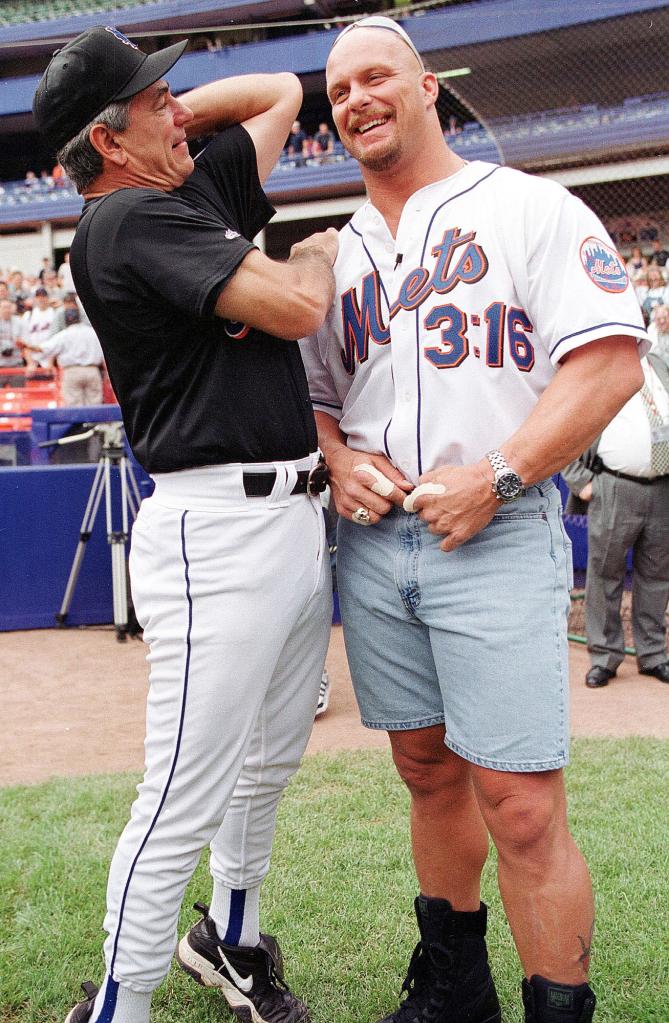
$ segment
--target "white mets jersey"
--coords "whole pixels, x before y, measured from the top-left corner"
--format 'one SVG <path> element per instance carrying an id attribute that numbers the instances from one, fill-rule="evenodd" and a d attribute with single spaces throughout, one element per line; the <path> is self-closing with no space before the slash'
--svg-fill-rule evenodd
<path id="1" fill-rule="evenodd" d="M 394 240 L 382 216 L 368 201 L 340 232 L 340 247 L 335 266 L 337 289 L 333 306 L 318 334 L 301 342 L 314 408 L 337 418 L 353 449 L 385 454 L 411 481 L 442 464 L 470 464 L 502 444 L 526 419 L 566 353 L 593 340 L 622 334 L 647 341 L 642 314 L 622 261 L 597 216 L 557 183 L 477 160 L 451 177 L 420 189 L 407 201 Z"/>

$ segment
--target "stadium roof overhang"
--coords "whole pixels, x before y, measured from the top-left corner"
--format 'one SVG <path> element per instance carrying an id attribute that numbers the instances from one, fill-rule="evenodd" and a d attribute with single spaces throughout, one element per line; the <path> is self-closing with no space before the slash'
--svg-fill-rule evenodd
<path id="1" fill-rule="evenodd" d="M 669 50 L 669 2 L 658 0 L 599 0 L 585 6 L 566 0 L 476 0 L 405 19 L 401 21 L 433 70 L 445 74 L 465 68 L 469 72 L 443 81 L 481 123 L 514 115 L 592 103 L 615 105 L 627 97 L 657 91 L 667 82 L 666 55 Z M 325 62 L 338 28 L 185 55 L 167 76 L 175 93 L 218 78 L 255 71 L 269 72 L 289 69 L 301 75 L 307 93 L 323 92 Z M 304 10 L 303 0 L 234 0 L 216 4 L 209 0 L 190 0 L 186 17 L 183 3 L 174 0 L 149 5 L 153 15 L 148 21 L 146 7 L 124 15 L 123 30 L 163 27 L 157 16 L 172 16 L 171 27 L 179 32 L 174 12 L 180 12 L 184 32 L 211 19 L 214 12 L 226 17 L 261 18 L 270 6 L 275 18 L 278 11 Z M 30 130 L 29 109 L 39 75 L 0 80 L 0 131 Z M 625 47 L 634 46 L 644 59 L 626 59 Z M 82 29 L 79 17 L 76 26 L 69 34 Z M 88 19 L 98 23 L 101 17 L 90 15 Z"/>

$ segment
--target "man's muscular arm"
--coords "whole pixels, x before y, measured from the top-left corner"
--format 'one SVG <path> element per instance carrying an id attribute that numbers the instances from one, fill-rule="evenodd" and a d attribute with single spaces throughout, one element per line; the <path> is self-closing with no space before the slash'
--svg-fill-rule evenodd
<path id="1" fill-rule="evenodd" d="M 370 513 L 370 521 L 375 523 L 395 505 L 400 505 L 412 486 L 385 456 L 357 451 L 347 447 L 346 439 L 335 419 L 326 413 L 315 411 L 320 447 L 330 470 L 330 484 L 338 513 L 350 520 L 356 508 L 365 507 Z M 385 498 L 372 490 L 376 478 L 366 471 L 355 472 L 355 467 L 366 463 L 372 465 L 395 485 L 393 492 Z"/>
<path id="2" fill-rule="evenodd" d="M 644 382 L 635 339 L 616 336 L 592 342 L 567 354 L 551 382 L 524 423 L 499 449 L 527 486 L 550 476 L 582 453 Z M 416 499 L 416 508 L 433 533 L 446 535 L 440 547 L 445 551 L 453 550 L 469 539 L 487 524 L 501 505 L 492 492 L 493 471 L 486 457 L 478 463 L 461 467 L 445 466 L 423 475 L 420 481 L 440 482 L 447 487 L 444 496 L 427 495 Z"/>
<path id="3" fill-rule="evenodd" d="M 216 315 L 260 329 L 285 340 L 295 340 L 317 331 L 326 316 L 334 297 L 334 277 L 332 268 L 338 249 L 338 232 L 332 228 L 311 236 L 292 247 L 287 263 L 273 261 L 257 250 L 249 251 L 219 296 L 215 309 Z"/>
<path id="4" fill-rule="evenodd" d="M 180 100 L 193 111 L 194 117 L 185 129 L 189 138 L 197 138 L 234 124 L 242 124 L 252 137 L 256 151 L 260 182 L 264 182 L 277 161 L 302 102 L 302 88 L 298 78 L 291 73 L 245 75 L 217 81 L 197 88 L 180 96 Z"/>

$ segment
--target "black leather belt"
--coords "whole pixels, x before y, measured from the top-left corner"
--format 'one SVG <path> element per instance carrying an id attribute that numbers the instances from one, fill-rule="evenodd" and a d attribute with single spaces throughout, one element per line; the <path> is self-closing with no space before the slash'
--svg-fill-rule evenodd
<path id="1" fill-rule="evenodd" d="M 328 468 L 325 461 L 321 461 L 310 470 L 305 470 L 297 472 L 297 480 L 290 495 L 305 494 L 312 496 L 322 493 L 326 488 L 329 478 Z M 276 480 L 276 472 L 258 473 L 245 472 L 243 476 L 243 483 L 246 495 L 250 497 L 267 497 L 272 493 Z"/>
<path id="2" fill-rule="evenodd" d="M 646 486 L 655 484 L 669 478 L 669 474 L 661 475 L 653 478 L 639 477 L 610 469 L 604 465 L 601 466 L 601 471 L 616 477 Z"/>

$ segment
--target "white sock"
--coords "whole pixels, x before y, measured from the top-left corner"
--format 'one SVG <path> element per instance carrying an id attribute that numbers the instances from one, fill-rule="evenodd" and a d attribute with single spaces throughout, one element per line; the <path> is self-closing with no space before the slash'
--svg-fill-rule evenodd
<path id="1" fill-rule="evenodd" d="M 89 1023 L 149 1023 L 152 992 L 137 992 L 114 981 L 107 974 L 98 994 Z"/>
<path id="2" fill-rule="evenodd" d="M 260 885 L 243 889 L 232 889 L 214 880 L 210 914 L 214 921 L 218 935 L 225 944 L 255 947 L 260 942 L 259 923 L 259 905 Z"/>

